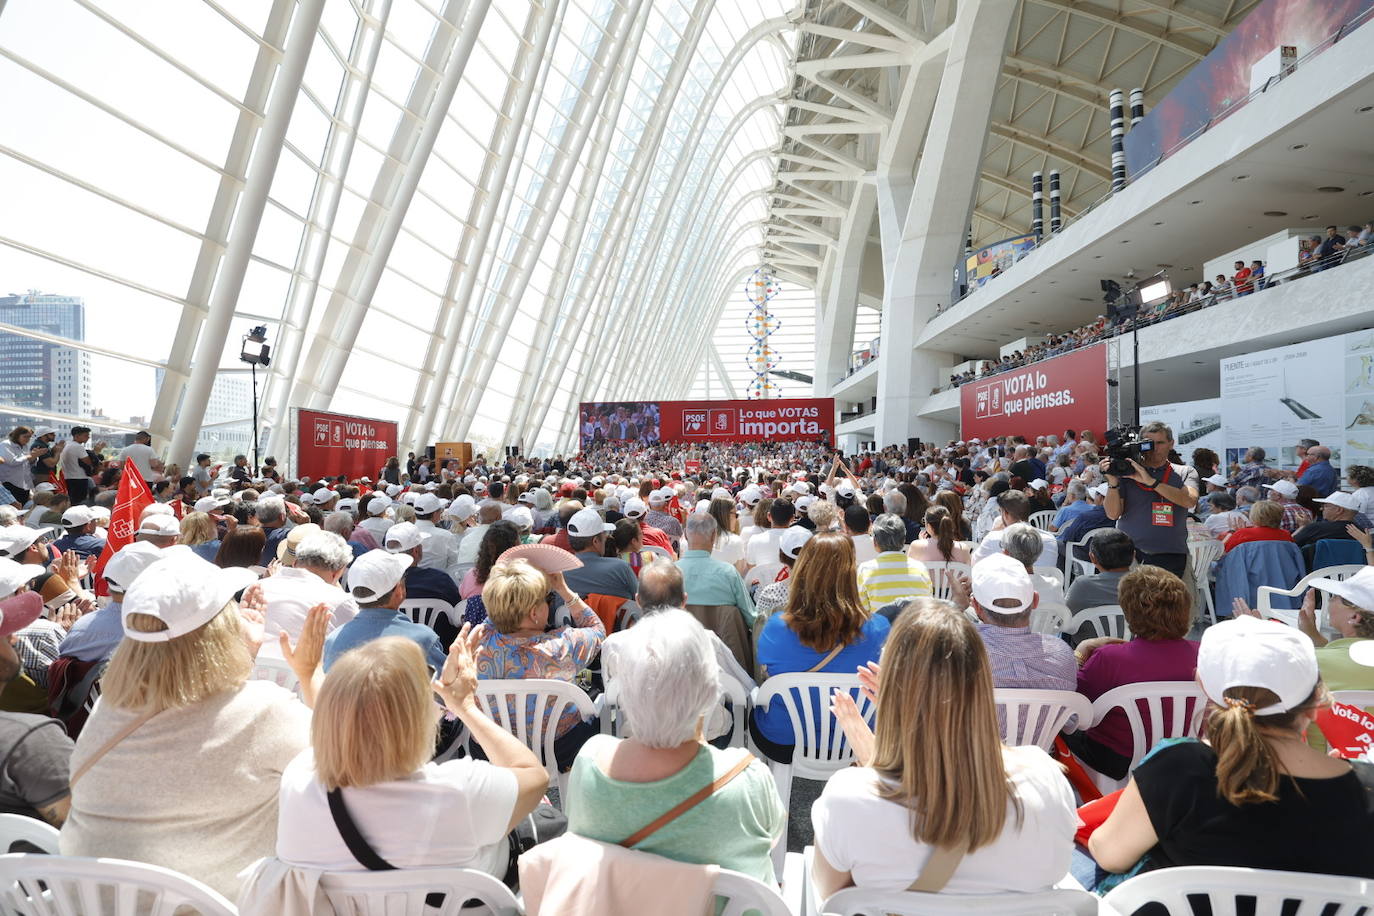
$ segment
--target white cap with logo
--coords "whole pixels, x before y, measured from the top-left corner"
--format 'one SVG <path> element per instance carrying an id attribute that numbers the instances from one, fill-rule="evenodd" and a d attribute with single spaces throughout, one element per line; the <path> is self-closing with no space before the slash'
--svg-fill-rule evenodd
<path id="1" fill-rule="evenodd" d="M 1023 564 L 1004 554 L 995 554 L 979 561 L 972 569 L 971 582 L 973 597 L 981 608 L 987 612 L 1012 616 L 1020 614 L 1032 607 L 1035 596 L 1034 584 Z"/>
<path id="2" fill-rule="evenodd" d="M 614 525 L 605 522 L 600 514 L 595 509 L 587 508 L 577 512 L 570 518 L 567 528 L 570 536 L 582 538 L 590 538 L 614 531 Z"/>
<path id="3" fill-rule="evenodd" d="M 412 522 L 402 522 L 391 526 L 386 533 L 384 541 L 385 550 L 391 553 L 397 553 L 409 551 L 419 546 L 432 535 L 422 531 Z M 352 580 L 352 573 L 350 569 L 350 583 Z"/>
<path id="4" fill-rule="evenodd" d="M 127 589 L 121 607 L 121 617 L 126 637 L 140 642 L 166 642 L 199 629 L 220 613 L 236 593 L 257 581 L 257 574 L 249 569 L 234 567 L 220 568 L 196 555 L 188 546 L 176 545 L 161 552 L 161 557 L 141 572 Z M 141 614 L 159 619 L 167 626 L 163 630 L 147 632 L 130 628 L 130 614 Z"/>
<path id="5" fill-rule="evenodd" d="M 636 497 L 628 500 L 625 504 L 623 509 L 623 513 L 627 518 L 636 519 L 643 517 L 647 512 L 647 507 L 641 499 Z"/>
<path id="6" fill-rule="evenodd" d="M 1197 664 L 1197 675 L 1205 693 L 1213 703 L 1225 705 L 1224 691 L 1236 687 L 1258 687 L 1267 689 L 1278 696 L 1278 702 L 1253 711 L 1256 716 L 1272 715 L 1295 709 L 1311 696 L 1320 676 L 1312 639 L 1299 630 L 1281 623 L 1245 616 L 1216 624 L 1204 630 L 1199 646 Z"/>

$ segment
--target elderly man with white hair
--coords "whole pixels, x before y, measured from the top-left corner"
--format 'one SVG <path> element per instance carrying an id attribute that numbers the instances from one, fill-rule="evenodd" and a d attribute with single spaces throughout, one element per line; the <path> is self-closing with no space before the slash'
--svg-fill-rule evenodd
<path id="1" fill-rule="evenodd" d="M 769 852 L 786 830 L 786 813 L 767 767 L 740 748 L 715 749 L 704 741 L 703 721 L 720 700 L 719 668 L 711 642 L 699 623 L 682 610 L 668 609 L 648 615 L 620 637 L 616 649 L 606 657 L 606 680 L 617 685 L 619 707 L 629 723 L 629 736 L 623 739 L 602 735 L 591 738 L 578 754 L 569 779 L 568 830 L 580 836 L 616 844 L 650 823 L 683 798 L 678 786 L 704 787 L 716 782 L 718 787 L 694 807 L 689 816 L 633 844 L 635 849 L 682 862 L 715 864 L 772 884 L 775 880 Z M 692 538 L 692 519 L 688 520 L 688 538 Z"/>
<path id="2" fill-rule="evenodd" d="M 683 537 L 684 533 L 683 525 L 671 515 L 664 511 L 676 492 L 670 487 L 665 487 L 650 492 L 648 496 L 648 511 L 643 522 L 662 531 L 675 543 Z"/>
<path id="3" fill-rule="evenodd" d="M 264 529 L 266 539 L 259 565 L 266 567 L 277 557 L 278 546 L 288 533 L 291 526 L 288 520 L 285 500 L 281 498 L 263 498 L 256 503 L 256 516 L 260 526 Z"/>
<path id="4" fill-rule="evenodd" d="M 1074 519 L 1091 509 L 1092 503 L 1088 501 L 1088 485 L 1082 480 L 1076 478 L 1070 481 L 1065 491 L 1065 500 L 1057 512 L 1052 522 L 1050 530 L 1056 532 Z"/>
<path id="5" fill-rule="evenodd" d="M 331 613 L 330 630 L 334 629 L 351 620 L 358 612 L 357 603 L 338 584 L 354 557 L 352 550 L 340 535 L 324 531 L 317 531 L 302 538 L 295 548 L 294 565 L 284 566 L 274 574 L 261 581 L 262 594 L 266 605 L 264 630 L 266 638 L 261 652 L 270 655 L 278 652 L 278 633 L 286 632 L 294 644 L 300 637 L 310 608 L 318 604 L 327 604 Z"/>

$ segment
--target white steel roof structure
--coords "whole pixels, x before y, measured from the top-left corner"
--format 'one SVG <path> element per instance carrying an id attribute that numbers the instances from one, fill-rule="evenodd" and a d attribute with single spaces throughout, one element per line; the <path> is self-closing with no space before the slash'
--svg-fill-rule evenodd
<path id="1" fill-rule="evenodd" d="M 934 88 L 948 82 L 956 19 L 977 20 L 997 52 L 989 115 L 978 116 L 977 181 L 959 228 L 982 242 L 1028 228 L 1030 171 L 1061 168 L 1067 218 L 1104 193 L 1109 174 L 1105 101 L 1109 88 L 1143 86 L 1150 104 L 1231 29 L 1254 0 L 421 0 L 0 0 L 0 177 L 9 195 L 0 213 L 0 273 L 10 288 L 84 296 L 90 312 L 84 348 L 94 359 L 97 394 L 139 413 L 176 462 L 189 462 L 217 376 L 238 370 L 239 335 L 265 323 L 275 354 L 262 382 L 266 453 L 286 451 L 290 408 L 321 408 L 399 420 L 403 449 L 450 439 L 568 448 L 579 400 L 742 392 L 745 378 L 735 335 L 713 333 L 721 321 L 738 324 L 740 283 L 766 257 L 784 278 L 816 299 L 791 303 L 790 334 L 814 322 L 818 387 L 859 336 L 876 334 L 877 314 L 854 320 L 853 307 L 884 308 L 884 285 L 848 279 L 880 235 L 874 195 L 890 198 L 894 170 L 910 175 L 939 114 Z M 794 368 L 810 374 L 813 354 L 797 352 Z M 848 299 L 848 324 L 825 303 Z M 1 325 L 0 331 L 40 337 L 46 332 Z"/>

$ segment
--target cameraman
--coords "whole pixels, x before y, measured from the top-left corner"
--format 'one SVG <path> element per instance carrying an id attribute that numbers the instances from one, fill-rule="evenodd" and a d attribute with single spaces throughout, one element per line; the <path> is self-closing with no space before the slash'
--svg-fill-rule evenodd
<path id="1" fill-rule="evenodd" d="M 1197 505 L 1199 484 L 1196 470 L 1190 466 L 1171 464 L 1168 457 L 1174 446 L 1172 430 L 1166 424 L 1156 421 L 1143 426 L 1140 435 L 1143 444 L 1146 439 L 1153 445 L 1141 454 L 1141 460 L 1127 459 L 1135 470 L 1133 475 L 1123 477 L 1109 473 L 1111 459 L 1102 459 L 1101 466 L 1109 486 L 1104 508 L 1108 517 L 1117 521 L 1117 528 L 1130 536 L 1136 548 L 1136 557 L 1141 563 L 1158 566 L 1182 578 L 1188 557 L 1186 520 L 1188 512 Z"/>

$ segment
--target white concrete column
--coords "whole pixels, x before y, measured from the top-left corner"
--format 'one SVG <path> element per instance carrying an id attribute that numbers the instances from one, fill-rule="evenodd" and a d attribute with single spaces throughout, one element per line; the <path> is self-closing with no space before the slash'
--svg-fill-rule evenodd
<path id="1" fill-rule="evenodd" d="M 813 391 L 817 397 L 828 396 L 830 389 L 845 370 L 851 350 L 858 305 L 864 255 L 877 206 L 876 186 L 871 182 L 863 181 L 855 183 L 853 196 L 841 226 L 825 278 L 824 298 L 817 302 L 815 341 L 816 352 Z"/>
<path id="2" fill-rule="evenodd" d="M 280 156 L 324 6 L 324 0 L 304 0 L 297 8 L 265 117 L 249 167 L 244 188 L 209 302 L 205 321 L 196 344 L 195 358 L 171 440 L 170 459 L 183 467 L 193 466 L 194 449 L 229 333 L 244 278 Z"/>
<path id="3" fill-rule="evenodd" d="M 954 436 L 954 424 L 917 418 L 913 410 L 939 383 L 939 369 L 950 363 L 949 355 L 913 349 L 912 341 L 935 314 L 936 306 L 951 300 L 953 268 L 962 249 L 987 136 L 990 113 L 1015 0 L 965 0 L 959 4 L 915 172 L 912 140 L 919 135 L 918 122 L 902 125 L 901 120 L 929 104 L 928 85 L 916 66 L 903 89 L 903 112 L 899 112 L 893 133 L 902 146 L 884 150 L 878 174 L 879 210 L 884 252 L 885 286 L 878 382 L 879 414 L 875 432 L 878 446 L 905 442 L 910 435 L 936 441 Z"/>

